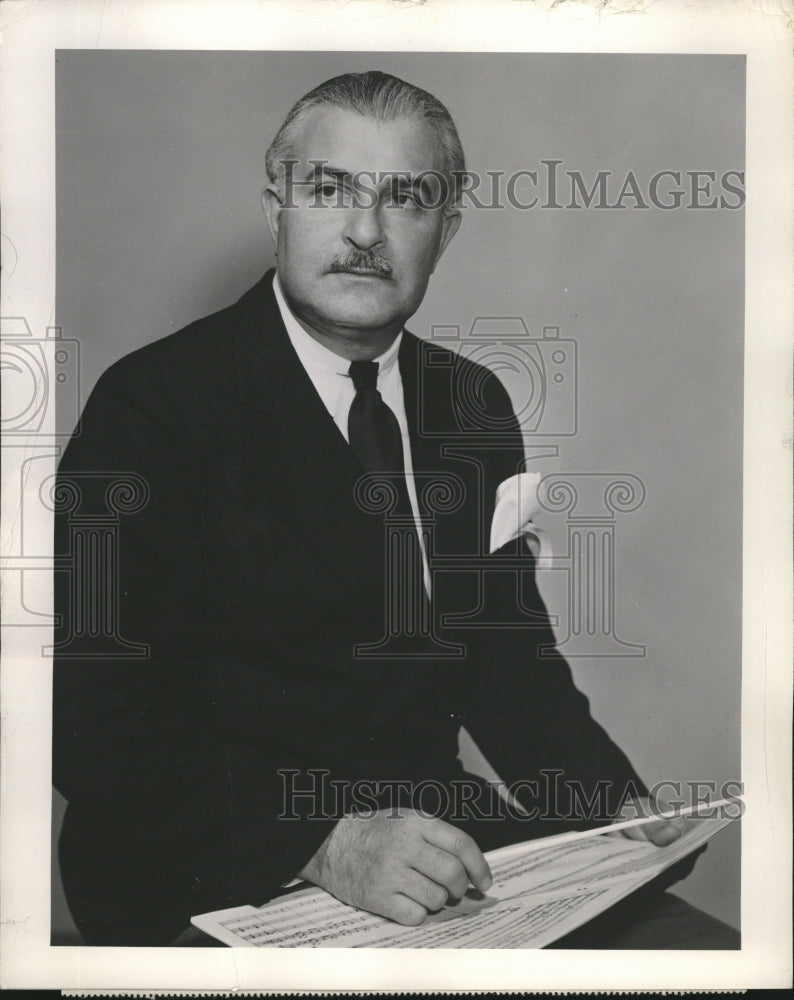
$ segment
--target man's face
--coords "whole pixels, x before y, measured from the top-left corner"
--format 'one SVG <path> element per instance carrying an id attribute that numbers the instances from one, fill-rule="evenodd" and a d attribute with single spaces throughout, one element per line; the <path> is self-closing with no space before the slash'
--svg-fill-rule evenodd
<path id="1" fill-rule="evenodd" d="M 421 304 L 431 273 L 461 219 L 458 213 L 441 204 L 439 181 L 430 174 L 423 198 L 412 182 L 418 177 L 443 170 L 442 154 L 435 131 L 428 125 L 409 118 L 384 123 L 331 106 L 319 106 L 306 115 L 292 154 L 298 162 L 291 169 L 291 179 L 280 193 L 272 185 L 265 190 L 264 203 L 276 247 L 279 279 L 287 301 L 301 320 L 328 339 L 356 344 L 395 335 Z"/>

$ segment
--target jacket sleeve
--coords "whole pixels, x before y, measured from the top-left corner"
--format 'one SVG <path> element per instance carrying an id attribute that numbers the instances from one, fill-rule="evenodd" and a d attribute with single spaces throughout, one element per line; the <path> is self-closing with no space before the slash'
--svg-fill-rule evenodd
<path id="1" fill-rule="evenodd" d="M 516 789 L 517 798 L 527 809 L 547 812 L 552 820 L 590 826 L 594 820 L 609 821 L 627 795 L 648 793 L 626 756 L 591 715 L 587 697 L 576 687 L 568 664 L 554 648 L 556 641 L 542 597 L 537 589 L 534 561 L 520 539 L 501 548 L 495 558 L 520 559 L 527 565 L 512 581 L 502 574 L 500 584 L 506 600 L 515 600 L 515 587 L 520 586 L 523 604 L 537 613 L 537 626 L 529 628 L 493 628 L 467 635 L 471 656 L 463 723 L 503 781 Z M 498 379 L 489 379 L 489 411 L 506 428 L 499 447 L 492 449 L 486 475 L 486 498 L 492 501 L 499 482 L 514 474 L 523 454 L 522 435 L 508 396 Z M 539 829 L 537 835 L 555 831 Z M 489 524 L 493 506 L 487 510 Z"/>
<path id="2" fill-rule="evenodd" d="M 57 631 L 54 672 L 53 782 L 72 806 L 103 816 L 129 840 L 133 829 L 174 876 L 201 883 L 214 903 L 258 902 L 298 872 L 333 827 L 333 818 L 306 820 L 315 808 L 308 799 L 295 799 L 294 811 L 301 819 L 279 820 L 284 792 L 279 770 L 312 766 L 295 751 L 268 745 L 266 719 L 261 742 L 240 741 L 226 709 L 225 688 L 237 665 L 226 662 L 215 636 L 203 557 L 203 476 L 200 450 L 165 407 L 147 404 L 146 392 L 129 392 L 126 381 L 111 369 L 94 391 L 60 465 L 55 496 L 70 499 L 56 511 L 55 550 L 63 569 L 56 573 L 55 600 L 61 628 Z M 93 527 L 108 518 L 108 484 L 131 479 L 143 485 L 144 502 L 118 518 L 112 554 L 97 543 Z M 114 623 L 108 635 L 96 634 L 103 601 L 115 606 L 103 609 Z M 144 657 L 122 646 L 121 640 L 145 646 Z"/>
<path id="3" fill-rule="evenodd" d="M 586 696 L 577 689 L 566 661 L 559 655 L 536 662 L 528 651 L 523 659 L 493 660 L 487 664 L 487 685 L 482 685 L 468 704 L 462 721 L 493 767 L 524 807 L 538 818 L 581 827 L 609 821 L 629 795 L 647 795 L 647 790 L 628 759 L 591 714 Z"/>

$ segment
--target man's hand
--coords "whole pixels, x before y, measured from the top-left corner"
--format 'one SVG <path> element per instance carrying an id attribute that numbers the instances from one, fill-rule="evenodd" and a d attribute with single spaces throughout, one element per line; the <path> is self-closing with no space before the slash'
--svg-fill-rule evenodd
<path id="1" fill-rule="evenodd" d="M 324 888 L 342 901 L 407 925 L 421 925 L 428 912 L 440 909 L 450 898 L 459 899 L 464 895 L 470 882 L 481 891 L 487 890 L 493 882 L 488 864 L 472 838 L 444 821 L 423 816 L 411 810 L 402 810 L 399 815 L 385 809 L 368 816 L 350 816 L 340 820 L 307 865 L 299 872 L 299 876 Z"/>
<path id="2" fill-rule="evenodd" d="M 646 823 L 620 831 L 624 837 L 634 840 L 647 840 L 658 846 L 667 846 L 679 838 L 685 828 L 686 819 L 668 820 L 663 819 Z M 626 803 L 620 813 L 615 818 L 615 822 L 639 818 L 661 812 L 667 811 L 668 807 L 658 800 L 652 802 L 646 797 L 632 799 Z"/>
<path id="3" fill-rule="evenodd" d="M 680 818 L 673 820 L 665 820 L 651 821 L 619 832 L 628 839 L 649 841 L 660 847 L 667 846 L 678 839 L 686 828 L 687 818 Z M 708 845 L 704 844 L 655 877 L 649 885 L 657 892 L 661 892 L 690 875 L 698 858 L 706 849 Z M 615 819 L 616 823 L 623 819 L 633 819 L 662 812 L 669 811 L 669 807 L 657 799 L 652 802 L 646 797 L 629 800 Z"/>

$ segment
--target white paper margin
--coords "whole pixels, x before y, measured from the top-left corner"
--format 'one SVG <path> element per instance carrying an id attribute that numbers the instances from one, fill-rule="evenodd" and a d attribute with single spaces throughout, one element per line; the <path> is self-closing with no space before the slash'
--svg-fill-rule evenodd
<path id="1" fill-rule="evenodd" d="M 2 194 L 4 246 L 3 315 L 25 316 L 34 331 L 44 330 L 53 318 L 55 258 L 54 48 L 305 49 L 388 50 L 747 53 L 747 265 L 744 492 L 743 769 L 747 811 L 742 823 L 742 951 L 734 953 L 664 952 L 455 952 L 328 952 L 50 947 L 50 666 L 35 653 L 47 640 L 46 629 L 5 629 L 2 687 L 2 987 L 46 988 L 327 990 L 334 989 L 705 989 L 783 986 L 791 983 L 791 751 L 791 474 L 792 190 L 792 12 L 784 0 L 752 6 L 714 0 L 696 5 L 684 0 L 602 3 L 499 0 L 484 3 L 303 0 L 296 2 L 121 2 L 117 0 L 5 0 L 0 7 L 2 95 Z M 3 510 L 3 538 L 14 511 Z M 2 476 L 16 474 L 8 461 Z"/>

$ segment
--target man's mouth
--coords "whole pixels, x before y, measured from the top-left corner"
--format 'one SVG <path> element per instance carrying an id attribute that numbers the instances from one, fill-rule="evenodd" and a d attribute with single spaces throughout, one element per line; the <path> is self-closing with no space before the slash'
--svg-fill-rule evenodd
<path id="1" fill-rule="evenodd" d="M 359 268 L 344 268 L 342 269 L 334 269 L 335 274 L 336 273 L 348 274 L 356 276 L 367 276 L 384 278 L 389 276 L 382 273 L 382 272 L 371 269 Z"/>
<path id="2" fill-rule="evenodd" d="M 391 265 L 387 259 L 378 253 L 367 253 L 360 251 L 354 250 L 337 257 L 331 263 L 330 272 L 387 279 L 391 277 L 392 271 Z"/>

